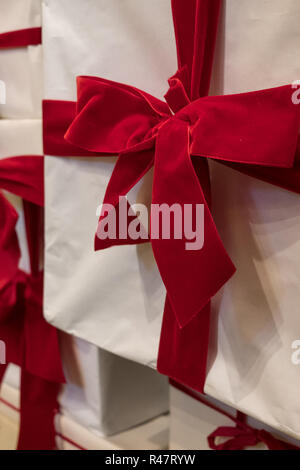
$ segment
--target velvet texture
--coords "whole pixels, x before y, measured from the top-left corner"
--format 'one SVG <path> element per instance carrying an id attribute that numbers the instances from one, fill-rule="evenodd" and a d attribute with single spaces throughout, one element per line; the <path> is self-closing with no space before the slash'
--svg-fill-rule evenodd
<path id="1" fill-rule="evenodd" d="M 43 156 L 21 156 L 0 160 L 0 187 L 23 198 L 27 240 L 30 258 L 31 274 L 18 270 L 20 251 L 15 227 L 18 217 L 14 208 L 0 192 L 0 308 L 0 338 L 6 343 L 6 363 L 13 362 L 21 367 L 21 416 L 18 449 L 28 450 L 53 449 L 55 445 L 54 415 L 58 408 L 57 395 L 64 380 L 58 341 L 57 330 L 44 320 L 42 309 L 43 291 L 43 274 L 39 267 L 39 242 L 42 236 L 41 211 L 44 203 L 43 184 Z M 2 380 L 6 365 L 0 365 L 0 376 Z"/>
<path id="2" fill-rule="evenodd" d="M 20 30 L 6 32 L 4 33 L 0 33 L 0 49 L 5 48 L 9 48 L 26 47 L 32 45 L 36 45 L 41 44 L 42 36 L 42 31 L 40 27 L 35 27 L 31 28 L 28 28 Z"/>
<path id="3" fill-rule="evenodd" d="M 234 95 L 207 97 L 209 86 L 220 5 L 220 0 L 193 0 L 184 5 L 181 1 L 173 0 L 172 4 L 178 56 L 179 71 L 169 79 L 169 89 L 165 96 L 166 103 L 134 87 L 95 77 L 78 77 L 77 82 L 77 103 L 44 101 L 44 151 L 51 155 L 119 155 L 103 201 L 118 208 L 119 196 L 125 196 L 150 168 L 154 166 L 152 204 L 204 204 L 204 247 L 197 251 L 186 251 L 185 246 L 187 239 L 151 239 L 154 256 L 167 292 L 158 359 L 158 371 L 202 392 L 205 380 L 209 332 L 210 300 L 235 272 L 235 268 L 227 253 L 217 232 L 210 210 L 210 185 L 207 159 L 212 158 L 224 164 L 292 190 L 300 191 L 298 174 L 300 109 L 291 100 L 293 89 L 288 86 Z M 133 243 L 131 239 L 101 240 L 96 236 L 95 243 L 96 250 L 119 244 Z M 101 215 L 99 225 L 104 220 Z"/>

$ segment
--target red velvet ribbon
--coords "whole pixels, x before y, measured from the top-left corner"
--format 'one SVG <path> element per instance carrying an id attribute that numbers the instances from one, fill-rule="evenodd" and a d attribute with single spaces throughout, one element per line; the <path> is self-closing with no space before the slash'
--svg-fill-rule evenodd
<path id="1" fill-rule="evenodd" d="M 55 442 L 54 416 L 58 408 L 57 395 L 61 384 L 64 380 L 58 341 L 57 330 L 44 320 L 42 310 L 43 288 L 43 274 L 39 268 L 39 242 L 41 234 L 40 212 L 44 203 L 43 184 L 43 156 L 21 156 L 0 160 L 0 188 L 20 196 L 23 200 L 28 245 L 30 258 L 31 275 L 18 269 L 20 251 L 15 227 L 18 217 L 14 208 L 0 192 L 0 320 L 0 338 L 6 343 L 6 363 L 12 362 L 22 367 L 21 380 L 21 417 L 18 449 L 54 449 Z M 0 377 L 2 380 L 6 365 L 0 365 Z"/>
<path id="2" fill-rule="evenodd" d="M 300 450 L 300 447 L 283 441 L 274 437 L 270 433 L 263 429 L 256 429 L 247 424 L 247 417 L 244 413 L 237 411 L 236 417 L 225 411 L 198 394 L 173 380 L 169 380 L 171 385 L 194 399 L 225 416 L 234 422 L 236 426 L 220 426 L 207 437 L 207 439 L 209 446 L 212 450 L 243 450 L 248 447 L 254 446 L 260 443 L 264 443 L 269 450 Z M 224 441 L 222 443 L 216 444 L 216 438 L 228 438 Z"/>
<path id="3" fill-rule="evenodd" d="M 167 292 L 158 360 L 159 371 L 202 392 L 205 379 L 209 331 L 210 300 L 235 272 L 235 268 L 226 252 L 215 226 L 210 210 L 210 186 L 207 159 L 211 158 L 242 171 L 255 173 L 261 178 L 261 171 L 268 175 L 267 180 L 273 182 L 274 170 L 294 175 L 294 184 L 290 185 L 291 177 L 282 184 L 289 189 L 299 191 L 298 179 L 299 143 L 298 138 L 300 118 L 299 108 L 292 103 L 292 88 L 288 86 L 234 95 L 205 97 L 208 91 L 220 1 L 194 0 L 183 7 L 182 2 L 173 0 L 172 4 L 177 45 L 179 70 L 169 81 L 170 87 L 165 97 L 167 104 L 134 87 L 95 77 L 78 77 L 77 82 L 77 103 L 44 101 L 44 141 L 45 153 L 59 155 L 119 155 L 105 194 L 104 203 L 112 204 L 118 209 L 119 196 L 125 196 L 150 168 L 154 166 L 152 200 L 154 204 L 204 205 L 204 247 L 197 251 L 187 251 L 185 246 L 187 239 L 151 239 L 153 252 Z M 118 244 L 131 243 L 130 239 L 103 241 L 96 237 L 95 250 Z"/>
<path id="4" fill-rule="evenodd" d="M 9 48 L 13 48 L 26 47 L 32 45 L 36 45 L 41 44 L 42 36 L 42 32 L 41 27 L 32 27 L 34 28 L 29 28 L 1 33 L 0 34 L 0 49 Z"/>

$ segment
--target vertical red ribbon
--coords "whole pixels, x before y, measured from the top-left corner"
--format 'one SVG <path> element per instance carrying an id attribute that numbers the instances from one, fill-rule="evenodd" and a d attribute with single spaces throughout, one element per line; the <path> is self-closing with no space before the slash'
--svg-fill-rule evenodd
<path id="1" fill-rule="evenodd" d="M 216 37 L 221 5 L 221 0 L 192 0 L 186 3 L 179 0 L 172 0 L 173 17 L 176 40 L 179 70 L 186 75 L 185 82 L 187 98 L 191 101 L 208 94 L 212 68 Z M 157 367 L 160 372 L 181 382 L 185 383 L 199 391 L 203 391 L 206 374 L 206 368 L 209 339 L 210 313 L 210 303 L 204 306 L 202 310 L 184 327 L 180 327 L 176 319 L 170 303 L 170 298 L 166 300 L 162 326 Z M 206 201 L 209 205 L 211 200 L 209 172 L 207 161 L 203 158 L 196 171 L 200 180 Z"/>

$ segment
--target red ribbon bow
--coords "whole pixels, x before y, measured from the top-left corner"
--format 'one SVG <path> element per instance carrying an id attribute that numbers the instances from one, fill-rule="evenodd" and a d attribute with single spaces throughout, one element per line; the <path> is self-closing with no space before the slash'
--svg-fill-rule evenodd
<path id="1" fill-rule="evenodd" d="M 207 303 L 235 271 L 219 237 L 196 173 L 201 171 L 201 163 L 195 163 L 197 171 L 192 164 L 190 156 L 208 157 L 225 161 L 287 168 L 293 166 L 299 131 L 299 109 L 291 102 L 291 90 L 289 86 L 238 95 L 209 97 L 201 98 L 186 105 L 172 116 L 166 104 L 135 88 L 96 78 L 80 77 L 78 81 L 77 115 L 64 138 L 72 144 L 92 152 L 120 154 L 107 188 L 104 203 L 117 206 L 120 196 L 125 195 L 154 164 L 152 204 L 205 204 L 204 247 L 198 251 L 188 252 L 185 248 L 186 239 L 151 240 L 155 257 L 171 303 L 180 326 L 185 326 Z M 185 95 L 173 93 L 172 98 L 173 107 L 179 109 Z M 102 241 L 96 237 L 95 248 L 102 249 Z M 177 80 L 181 87 L 175 91 L 183 91 L 183 84 Z"/>
<path id="2" fill-rule="evenodd" d="M 172 310 L 180 328 L 188 324 L 209 302 L 211 298 L 233 274 L 235 269 L 219 237 L 201 185 L 206 175 L 206 157 L 216 159 L 226 163 L 250 164 L 271 167 L 291 168 L 294 164 L 299 132 L 299 108 L 292 103 L 290 86 L 234 95 L 205 97 L 189 102 L 184 85 L 184 68 L 170 80 L 171 87 L 166 97 L 175 114 L 173 114 L 165 103 L 136 88 L 99 78 L 89 77 L 79 77 L 77 82 L 78 88 L 77 113 L 65 136 L 68 142 L 87 151 L 104 155 L 119 153 L 119 157 L 108 185 L 104 202 L 116 207 L 120 196 L 125 195 L 153 165 L 154 171 L 152 204 L 174 204 L 204 204 L 204 247 L 197 251 L 187 251 L 185 247 L 186 239 L 151 239 L 152 247 L 167 293 L 166 311 Z M 96 250 L 108 246 L 96 237 Z"/>

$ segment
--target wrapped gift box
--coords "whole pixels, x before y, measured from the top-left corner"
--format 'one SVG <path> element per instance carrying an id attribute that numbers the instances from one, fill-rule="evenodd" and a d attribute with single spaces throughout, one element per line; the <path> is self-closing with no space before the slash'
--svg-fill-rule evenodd
<path id="1" fill-rule="evenodd" d="M 0 33 L 6 33 L 6 32 L 19 30 L 27 28 L 37 27 L 41 26 L 41 0 L 11 0 L 9 3 L 5 0 L 1 0 L 0 3 L 1 14 L 0 19 Z"/>

